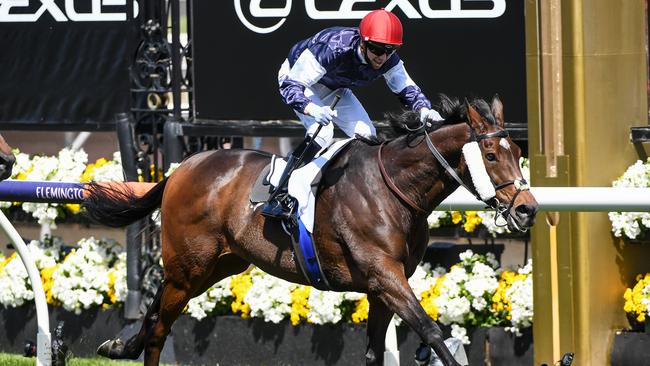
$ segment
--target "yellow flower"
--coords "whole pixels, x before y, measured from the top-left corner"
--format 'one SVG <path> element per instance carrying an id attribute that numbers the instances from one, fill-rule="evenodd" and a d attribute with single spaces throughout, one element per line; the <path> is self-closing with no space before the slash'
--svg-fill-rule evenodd
<path id="1" fill-rule="evenodd" d="M 246 294 L 252 286 L 252 279 L 251 275 L 247 272 L 240 274 L 232 277 L 230 285 L 232 293 L 235 298 L 231 304 L 231 308 L 234 313 L 241 312 L 241 316 L 244 318 L 248 318 L 250 313 L 250 308 L 249 304 L 245 303 L 244 299 Z"/>
<path id="2" fill-rule="evenodd" d="M 76 214 L 80 211 L 80 204 L 66 204 L 65 206 L 71 213 Z"/>
<path id="3" fill-rule="evenodd" d="M 299 286 L 294 290 L 292 291 L 291 296 L 292 301 L 291 305 L 291 309 L 290 318 L 292 325 L 296 326 L 300 323 L 302 319 L 306 319 L 310 308 L 308 302 L 309 297 L 311 289 L 311 286 Z"/>
<path id="4" fill-rule="evenodd" d="M 80 182 L 89 182 L 93 180 L 94 176 L 94 171 L 96 167 L 95 164 L 88 164 L 85 169 L 80 178 Z"/>
<path id="5" fill-rule="evenodd" d="M 476 228 L 478 226 L 481 224 L 482 220 L 477 214 L 477 211 L 465 211 L 466 219 L 465 217 L 465 222 L 463 225 L 464 230 L 469 233 L 469 232 L 473 232 Z"/>
<path id="6" fill-rule="evenodd" d="M 30 166 L 28 170 L 21 172 L 16 175 L 15 179 L 20 180 L 26 180 L 28 175 L 33 171 L 34 167 L 32 166 Z"/>
<path id="7" fill-rule="evenodd" d="M 452 222 L 453 224 L 457 224 L 461 222 L 463 218 L 461 213 L 457 211 L 453 211 L 452 214 Z"/>
<path id="8" fill-rule="evenodd" d="M 80 178 L 80 182 L 89 182 L 93 180 L 94 178 L 94 173 L 95 169 L 104 165 L 108 163 L 109 161 L 105 158 L 100 158 L 93 164 L 88 164 L 85 169 Z"/>
<path id="9" fill-rule="evenodd" d="M 362 322 L 367 321 L 368 317 L 369 307 L 369 303 L 366 295 L 363 298 L 357 301 L 354 312 L 352 313 L 351 318 L 354 323 L 358 323 Z"/>
<path id="10" fill-rule="evenodd" d="M 113 304 L 117 303 L 117 295 L 115 287 L 115 285 L 117 278 L 117 274 L 115 269 L 111 269 L 108 274 L 109 283 L 108 285 L 109 289 L 107 294 L 109 298 L 111 304 Z"/>
<path id="11" fill-rule="evenodd" d="M 42 269 L 40 273 L 41 275 L 42 283 L 46 298 L 46 302 L 51 305 L 56 303 L 52 293 L 52 288 L 54 283 L 53 279 L 53 275 L 55 271 L 59 268 L 59 264 L 46 268 Z"/>
<path id="12" fill-rule="evenodd" d="M 0 261 L 0 271 L 2 271 L 7 264 L 15 258 L 16 258 L 17 254 L 17 252 L 12 253 L 9 257 L 2 259 L 4 260 Z"/>
<path id="13" fill-rule="evenodd" d="M 422 300 L 420 302 L 425 311 L 432 319 L 437 320 L 439 316 L 439 311 L 434 301 L 440 296 L 442 286 L 443 286 L 445 276 L 441 276 L 436 279 L 436 283 L 428 290 L 422 292 L 421 296 Z"/>
<path id="14" fill-rule="evenodd" d="M 650 300 L 650 296 L 643 293 L 644 288 L 650 285 L 650 272 L 644 275 L 640 274 L 636 276 L 636 283 L 634 287 L 626 289 L 623 295 L 625 301 L 624 306 L 624 311 L 634 317 L 638 322 L 643 323 L 645 322 L 647 313 L 649 310 L 647 306 L 644 302 Z"/>

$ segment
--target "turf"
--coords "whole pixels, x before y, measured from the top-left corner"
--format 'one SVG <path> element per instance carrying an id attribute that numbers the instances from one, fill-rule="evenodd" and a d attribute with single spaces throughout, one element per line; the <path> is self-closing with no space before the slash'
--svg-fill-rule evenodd
<path id="1" fill-rule="evenodd" d="M 115 361 L 102 358 L 77 358 L 73 357 L 66 362 L 66 366 L 101 366 L 105 365 L 112 366 L 135 366 L 141 363 L 126 361 Z M 21 355 L 2 353 L 0 353 L 0 366 L 34 366 L 36 362 L 36 358 L 26 358 Z"/>

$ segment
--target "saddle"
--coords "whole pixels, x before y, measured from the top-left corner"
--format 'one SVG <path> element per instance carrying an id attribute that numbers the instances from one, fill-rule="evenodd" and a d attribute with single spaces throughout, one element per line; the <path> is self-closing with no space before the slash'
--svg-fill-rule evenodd
<path id="1" fill-rule="evenodd" d="M 282 226 L 291 239 L 295 259 L 304 276 L 309 279 L 312 286 L 320 290 L 327 290 L 331 289 L 319 263 L 317 248 L 314 243 L 312 234 L 313 230 L 316 198 L 317 191 L 321 181 L 322 173 L 327 167 L 335 155 L 339 152 L 353 139 L 351 138 L 337 142 L 331 146 L 319 156 L 311 162 L 293 172 L 288 182 L 288 194 L 296 200 L 296 206 L 290 218 L 281 221 Z M 268 165 L 262 169 L 251 190 L 250 201 L 253 206 L 267 201 L 287 162 L 274 155 Z"/>

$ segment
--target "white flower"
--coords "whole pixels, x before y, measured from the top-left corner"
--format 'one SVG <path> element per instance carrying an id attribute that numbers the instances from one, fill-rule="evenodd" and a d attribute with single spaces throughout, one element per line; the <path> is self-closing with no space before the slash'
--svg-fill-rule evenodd
<path id="1" fill-rule="evenodd" d="M 291 292 L 297 285 L 266 274 L 262 271 L 256 268 L 251 272 L 252 286 L 246 294 L 244 300 L 250 307 L 252 317 L 262 317 L 267 321 L 278 323 L 291 313 Z"/>
<path id="2" fill-rule="evenodd" d="M 506 330 L 514 333 L 519 336 L 521 334 L 520 329 L 531 326 L 533 321 L 533 304 L 532 259 L 529 259 L 526 265 L 518 270 L 519 275 L 526 275 L 525 280 L 516 280 L 506 292 L 506 296 L 511 303 L 511 322 L 512 326 L 506 328 Z"/>
<path id="3" fill-rule="evenodd" d="M 118 256 L 122 249 L 116 242 L 109 240 L 99 240 L 92 237 L 82 239 L 77 243 L 78 248 L 69 254 L 53 275 L 54 283 L 52 287 L 52 293 L 55 298 L 60 301 L 65 309 L 80 314 L 82 309 L 86 309 L 103 304 L 109 290 L 109 278 L 110 266 L 117 261 Z"/>
<path id="4" fill-rule="evenodd" d="M 450 213 L 446 211 L 434 211 L 428 216 L 427 220 L 429 228 L 439 228 L 441 225 L 441 220 L 450 216 Z"/>
<path id="5" fill-rule="evenodd" d="M 498 286 L 497 275 L 495 269 L 498 265 L 493 255 L 482 255 L 474 254 L 470 249 L 460 254 L 461 262 L 453 266 L 450 271 L 443 278 L 439 296 L 434 299 L 435 304 L 438 309 L 440 322 L 446 325 L 452 324 L 465 325 L 478 325 L 479 315 L 486 316 L 491 311 L 490 304 L 491 298 Z"/>
<path id="6" fill-rule="evenodd" d="M 518 335 L 521 335 L 520 329 L 531 326 L 533 319 L 533 301 L 532 276 L 528 275 L 524 281 L 515 281 L 510 288 L 506 291 L 506 295 L 510 300 L 512 305 L 510 314 L 511 318 L 512 327 L 508 327 L 507 330 L 511 331 Z"/>
<path id="7" fill-rule="evenodd" d="M 624 235 L 631 239 L 635 239 L 645 230 L 650 229 L 650 214 L 646 212 L 609 212 L 608 216 L 612 224 L 612 231 L 616 237 L 620 237 Z M 645 163 L 639 160 L 629 167 L 623 175 L 612 183 L 612 187 L 650 187 L 650 159 Z"/>
<path id="8" fill-rule="evenodd" d="M 115 294 L 117 302 L 121 303 L 125 301 L 128 289 L 127 290 L 126 271 L 126 252 L 122 252 L 118 254 L 118 258 L 113 267 L 113 269 L 115 276 L 115 280 L 114 284 Z"/>
<path id="9" fill-rule="evenodd" d="M 180 165 L 180 163 L 171 163 L 168 170 L 164 173 L 165 177 L 169 177 Z"/>
<path id="10" fill-rule="evenodd" d="M 34 156 L 31 162 L 31 170 L 23 171 L 26 175 L 26 180 L 68 182 L 79 182 L 81 175 L 85 169 L 87 161 L 87 154 L 81 149 L 77 151 L 73 151 L 68 148 L 64 148 L 59 152 L 57 157 L 51 156 Z M 55 220 L 58 216 L 58 204 L 54 203 L 31 203 L 27 202 L 22 204 L 22 208 L 26 213 L 31 213 L 34 218 L 38 220 L 39 224 L 49 224 L 52 228 L 56 228 Z M 22 164 L 27 165 L 24 161 Z"/>
<path id="11" fill-rule="evenodd" d="M 435 279 L 432 280 L 433 276 L 428 272 L 429 265 L 425 266 L 418 266 L 412 276 L 408 280 L 409 284 L 416 296 L 418 300 L 422 300 L 422 293 L 430 289 L 435 283 Z"/>
<path id="12" fill-rule="evenodd" d="M 473 255 L 473 251 L 468 249 L 464 252 L 460 254 L 459 253 L 459 258 L 462 262 L 466 262 L 471 259 Z"/>
<path id="13" fill-rule="evenodd" d="M 11 178 L 14 179 L 19 175 L 25 175 L 32 169 L 33 165 L 30 157 L 28 154 L 22 153 L 16 148 L 14 151 L 14 156 L 16 157 L 16 161 L 12 170 L 12 174 Z"/>
<path id="14" fill-rule="evenodd" d="M 199 320 L 203 319 L 211 313 L 220 305 L 225 307 L 233 297 L 230 288 L 231 277 L 228 277 L 215 284 L 202 294 L 190 300 L 188 304 L 187 312 L 193 317 Z"/>
<path id="15" fill-rule="evenodd" d="M 96 167 L 93 171 L 93 181 L 100 182 L 124 181 L 124 176 L 123 169 L 121 163 L 121 157 L 119 152 L 115 152 L 113 155 L 113 160 L 109 161 L 101 166 Z"/>
<path id="16" fill-rule="evenodd" d="M 454 338 L 458 339 L 464 344 L 470 344 L 470 341 L 468 336 L 467 335 L 467 331 L 464 327 L 460 326 L 457 324 L 452 324 L 451 327 L 451 336 Z"/>
<path id="17" fill-rule="evenodd" d="M 15 307 L 20 306 L 26 302 L 33 300 L 34 296 L 28 274 L 20 257 L 16 256 L 6 264 L 3 270 L 0 270 L 0 304 L 9 307 Z M 62 242 L 58 239 L 47 239 L 42 242 L 38 241 L 31 241 L 27 247 L 33 258 L 37 268 L 40 270 L 54 266 L 60 258 Z"/>
<path id="18" fill-rule="evenodd" d="M 312 288 L 310 292 L 308 303 L 310 308 L 307 318 L 310 323 L 316 324 L 337 323 L 342 319 L 342 315 L 340 307 L 344 299 L 342 293 L 327 291 L 322 291 Z"/>

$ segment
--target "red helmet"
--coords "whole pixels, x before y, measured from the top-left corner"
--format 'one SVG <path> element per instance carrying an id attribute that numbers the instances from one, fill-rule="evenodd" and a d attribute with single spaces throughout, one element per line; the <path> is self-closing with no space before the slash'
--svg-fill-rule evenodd
<path id="1" fill-rule="evenodd" d="M 403 27 L 398 17 L 392 13 L 387 11 L 382 8 L 368 13 L 360 22 L 359 28 L 361 36 L 364 41 L 371 41 L 379 43 L 395 45 L 402 45 Z"/>

